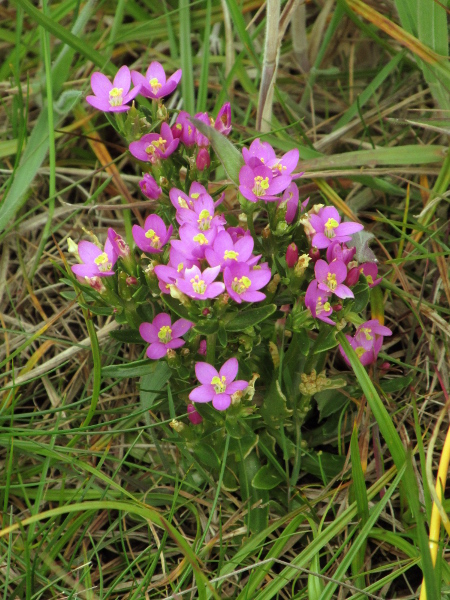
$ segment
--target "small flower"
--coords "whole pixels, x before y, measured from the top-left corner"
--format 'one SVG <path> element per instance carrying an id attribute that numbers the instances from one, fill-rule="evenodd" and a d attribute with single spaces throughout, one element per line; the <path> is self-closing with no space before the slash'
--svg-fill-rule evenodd
<path id="1" fill-rule="evenodd" d="M 179 138 L 184 145 L 188 147 L 195 145 L 196 141 L 197 131 L 190 121 L 191 115 L 185 111 L 180 111 L 180 112 L 172 129 L 174 132 L 174 137 Z"/>
<path id="2" fill-rule="evenodd" d="M 179 230 L 179 240 L 172 240 L 171 246 L 189 258 L 196 259 L 200 259 L 204 258 L 206 249 L 212 245 L 217 234 L 217 228 L 213 227 L 209 229 L 200 230 L 196 227 L 186 222 Z"/>
<path id="3" fill-rule="evenodd" d="M 231 358 L 224 363 L 219 372 L 211 365 L 207 363 L 196 363 L 195 368 L 196 375 L 198 380 L 202 385 L 192 390 L 188 398 L 193 402 L 207 402 L 212 401 L 213 406 L 218 410 L 225 410 L 231 405 L 231 397 L 235 392 L 244 390 L 248 387 L 248 382 L 243 380 L 234 381 L 237 375 L 239 366 L 236 358 Z"/>
<path id="4" fill-rule="evenodd" d="M 248 200 L 254 202 L 261 200 L 269 201 L 280 199 L 275 195 L 286 189 L 291 182 L 290 176 L 281 175 L 278 177 L 274 177 L 270 168 L 263 166 L 258 166 L 254 168 L 245 165 L 240 169 L 239 176 L 239 180 L 240 184 L 239 189 L 242 195 Z"/>
<path id="5" fill-rule="evenodd" d="M 379 352 L 383 343 L 383 336 L 392 336 L 392 331 L 387 327 L 381 325 L 377 319 L 373 319 L 364 323 L 358 327 L 353 337 L 346 335 L 347 340 L 355 351 L 361 363 L 365 366 L 375 363 Z M 350 366 L 350 362 L 341 345 L 339 345 L 339 349 L 346 363 Z"/>
<path id="6" fill-rule="evenodd" d="M 283 203 L 286 203 L 286 210 L 285 219 L 288 224 L 291 224 L 294 220 L 296 215 L 299 202 L 299 193 L 298 188 L 295 182 L 291 182 L 284 192 L 282 198 L 278 202 L 278 206 Z"/>
<path id="7" fill-rule="evenodd" d="M 334 260 L 339 260 L 343 262 L 347 265 L 352 261 L 354 256 L 356 252 L 356 247 L 349 248 L 344 244 L 334 241 L 328 246 L 326 254 L 327 260 L 330 264 Z"/>
<path id="8" fill-rule="evenodd" d="M 135 243 L 142 251 L 153 254 L 162 252 L 164 246 L 170 238 L 174 227 L 171 225 L 167 228 L 162 218 L 155 214 L 151 214 L 145 221 L 143 228 L 135 224 L 132 229 L 132 233 Z"/>
<path id="9" fill-rule="evenodd" d="M 255 168 L 262 165 L 271 169 L 274 177 L 285 176 L 290 176 L 293 171 L 297 166 L 299 158 L 299 149 L 294 149 L 289 151 L 281 158 L 277 158 L 274 150 L 268 142 L 263 142 L 259 139 L 255 139 L 247 150 L 244 146 L 243 151 L 244 162 L 250 167 Z M 290 183 L 291 177 L 288 178 Z"/>
<path id="10" fill-rule="evenodd" d="M 184 196 L 190 203 L 191 208 L 178 208 L 176 215 L 176 219 L 180 225 L 189 224 L 200 232 L 208 231 L 214 228 L 221 230 L 226 223 L 225 217 L 221 215 L 215 215 L 215 204 L 210 195 L 206 193 L 202 193 L 198 198 L 192 200 L 185 195 Z M 186 203 L 186 199 L 178 195 L 177 202 Z"/>
<path id="11" fill-rule="evenodd" d="M 312 245 L 319 249 L 328 248 L 334 241 L 345 242 L 351 240 L 351 234 L 355 233 L 363 229 L 363 225 L 353 222 L 347 222 L 341 223 L 341 218 L 336 208 L 327 206 L 321 209 L 317 215 L 313 214 L 309 216 L 310 223 L 316 234 L 312 237 Z"/>
<path id="12" fill-rule="evenodd" d="M 80 258 L 84 263 L 71 266 L 72 270 L 78 278 L 82 278 L 83 281 L 85 277 L 89 278 L 111 276 L 115 274 L 112 268 L 118 259 L 118 255 L 115 250 L 109 238 L 106 241 L 103 252 L 96 244 L 86 241 L 80 241 L 78 245 L 78 253 Z"/>
<path id="13" fill-rule="evenodd" d="M 329 301 L 329 297 L 331 294 L 322 291 L 318 289 L 318 282 L 314 279 L 308 286 L 305 296 L 305 305 L 310 311 L 313 317 L 321 320 L 331 325 L 336 325 L 329 317 L 333 311 Z"/>
<path id="14" fill-rule="evenodd" d="M 201 340 L 199 345 L 198 354 L 205 356 L 206 356 L 207 352 L 207 344 L 206 340 Z"/>
<path id="15" fill-rule="evenodd" d="M 161 187 L 159 187 L 156 181 L 151 174 L 145 173 L 142 180 L 138 183 L 143 194 L 149 199 L 158 199 L 162 192 Z"/>
<path id="16" fill-rule="evenodd" d="M 340 298 L 353 298 L 354 294 L 347 286 L 342 283 L 347 278 L 347 267 L 342 261 L 336 260 L 329 264 L 320 258 L 315 264 L 315 275 L 318 282 L 318 288 L 323 291 L 333 293 Z"/>
<path id="17" fill-rule="evenodd" d="M 219 265 L 222 271 L 227 266 L 241 262 L 246 263 L 252 255 L 254 241 L 251 236 L 244 236 L 235 242 L 227 231 L 223 230 L 216 235 L 212 248 L 207 248 L 205 252 L 206 261 L 213 267 Z M 261 257 L 254 257 L 256 262 Z"/>
<path id="18" fill-rule="evenodd" d="M 130 91 L 131 79 L 129 68 L 125 65 L 120 68 L 115 77 L 113 83 L 103 74 L 99 72 L 94 72 L 91 77 L 91 87 L 95 95 L 87 96 L 86 101 L 95 108 L 104 112 L 121 112 L 128 111 L 131 107 L 126 105 L 135 98 L 140 91 L 139 85 Z"/>
<path id="19" fill-rule="evenodd" d="M 214 123 L 214 128 L 221 133 L 226 136 L 230 134 L 231 128 L 231 107 L 230 102 L 226 102 L 221 108 Z"/>
<path id="20" fill-rule="evenodd" d="M 111 244 L 113 248 L 114 253 L 119 257 L 125 259 L 130 256 L 130 249 L 128 245 L 124 239 L 111 228 L 109 228 L 107 234 L 108 239 Z"/>
<path id="21" fill-rule="evenodd" d="M 166 123 L 162 123 L 160 134 L 152 133 L 142 136 L 140 140 L 136 141 L 130 143 L 129 148 L 130 153 L 136 158 L 144 162 L 156 163 L 161 159 L 167 159 L 177 148 L 179 144 L 179 139 L 174 139 L 170 127 Z"/>
<path id="22" fill-rule="evenodd" d="M 208 147 L 210 143 L 208 138 L 197 129 L 196 128 L 195 139 L 196 143 L 200 148 L 204 148 Z M 194 118 L 204 123 L 205 125 L 210 126 L 210 120 L 206 112 L 202 113 L 197 113 Z"/>
<path id="23" fill-rule="evenodd" d="M 225 286 L 223 283 L 214 281 L 220 272 L 220 267 L 207 268 L 202 272 L 196 265 L 191 268 L 184 271 L 183 278 L 178 278 L 176 282 L 176 287 L 182 292 L 188 296 L 195 299 L 202 300 L 215 298 L 225 290 Z"/>
<path id="24" fill-rule="evenodd" d="M 164 357 L 169 349 L 179 348 L 185 344 L 185 340 L 179 339 L 195 324 L 185 319 L 179 319 L 172 324 L 170 315 L 166 313 L 160 313 L 154 319 L 152 323 L 142 323 L 139 328 L 140 335 L 145 341 L 150 343 L 146 353 L 149 359 L 158 359 Z"/>
<path id="25" fill-rule="evenodd" d="M 177 86 L 181 78 L 182 73 L 181 69 L 178 70 L 166 80 L 166 75 L 163 67 L 159 62 L 153 61 L 147 69 L 145 76 L 136 71 L 131 71 L 131 77 L 134 85 L 140 86 L 140 94 L 147 98 L 151 98 L 156 100 L 164 97 L 172 93 Z"/>
<path id="26" fill-rule="evenodd" d="M 369 288 L 373 288 L 381 282 L 382 278 L 377 278 L 378 271 L 378 267 L 375 263 L 371 262 L 367 262 L 360 265 L 356 267 L 351 268 L 348 272 L 346 283 L 351 286 L 356 284 L 359 279 L 361 272 L 366 278 Z"/>
<path id="27" fill-rule="evenodd" d="M 256 291 L 267 285 L 271 277 L 271 272 L 269 268 L 252 268 L 246 263 L 240 262 L 225 268 L 223 276 L 227 291 L 231 298 L 240 304 L 242 301 L 249 302 L 258 302 L 264 300 L 266 296 L 262 292 Z"/>

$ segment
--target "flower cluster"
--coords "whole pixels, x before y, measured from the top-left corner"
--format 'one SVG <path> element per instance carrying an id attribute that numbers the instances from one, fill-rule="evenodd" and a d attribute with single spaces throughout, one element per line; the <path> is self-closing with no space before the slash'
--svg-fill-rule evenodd
<path id="1" fill-rule="evenodd" d="M 79 242 L 77 250 L 80 263 L 71 267 L 79 282 L 89 285 L 105 303 L 113 306 L 116 317 L 147 343 L 146 356 L 153 360 L 165 359 L 176 372 L 180 391 L 196 377 L 200 385 L 185 393 L 189 419 L 194 425 L 203 423 L 201 404 L 210 403 L 216 410 L 234 409 L 244 396 L 249 401 L 255 392 L 251 369 L 259 369 L 258 355 L 263 356 L 261 323 L 275 312 L 272 331 L 282 327 L 296 333 L 300 327 L 307 331 L 363 321 L 352 312 L 359 287 L 375 287 L 379 282 L 377 264 L 370 262 L 358 263 L 352 236 L 364 228 L 357 222 L 344 221 L 334 206 L 313 205 L 308 211 L 309 199 L 300 204 L 297 179 L 304 174 L 297 171 L 300 150 L 293 148 L 280 157 L 268 142 L 257 139 L 242 149 L 238 190 L 242 214 L 230 210 L 222 189 L 215 191 L 209 180 L 218 163 L 213 139 L 231 144 L 216 133 L 205 135 L 211 128 L 227 137 L 231 130 L 231 105 L 226 102 L 214 118 L 203 112 L 192 116 L 184 111 L 168 111 L 162 100 L 175 91 L 182 75 L 180 69 L 168 78 L 159 62 L 152 62 L 144 74 L 121 67 L 112 82 L 100 72 L 91 76 L 93 94 L 86 99 L 94 107 L 105 112 L 128 113 L 125 121 L 123 115 L 116 115 L 117 128 L 127 139 L 130 155 L 137 159 L 143 171 L 140 189 L 153 207 L 142 225 L 134 225 L 126 242 L 114 229 L 109 229 L 104 247 L 96 240 Z M 354 336 L 346 336 L 364 366 L 375 362 L 384 336 L 391 335 L 390 330 L 373 319 L 358 327 Z M 153 102 L 153 121 L 148 110 L 139 113 L 133 101 L 140 96 Z M 279 359 L 274 336 L 268 343 L 275 368 Z M 206 363 L 195 360 L 196 355 L 206 357 Z M 248 307 L 257 302 L 261 308 Z M 244 378 L 236 380 L 239 371 Z M 241 329 L 232 323 L 241 322 Z"/>

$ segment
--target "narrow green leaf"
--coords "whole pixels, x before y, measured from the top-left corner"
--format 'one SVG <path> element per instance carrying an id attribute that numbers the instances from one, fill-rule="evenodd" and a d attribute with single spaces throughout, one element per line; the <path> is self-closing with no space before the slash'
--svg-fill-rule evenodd
<path id="1" fill-rule="evenodd" d="M 184 105 L 183 107 L 190 115 L 194 114 L 195 108 L 192 53 L 191 32 L 191 12 L 189 0 L 179 0 L 179 7 L 180 37 L 180 58 L 183 75 L 181 82 L 181 86 Z"/>
<path id="2" fill-rule="evenodd" d="M 252 486 L 257 489 L 262 490 L 270 490 L 278 486 L 283 480 L 280 474 L 270 465 L 265 465 L 259 469 L 255 475 L 252 480 Z"/>
<path id="3" fill-rule="evenodd" d="M 271 304 L 262 307 L 254 308 L 238 313 L 229 321 L 225 323 L 225 329 L 228 331 L 236 331 L 240 332 L 248 327 L 253 326 L 263 321 L 273 314 L 277 308 L 275 304 Z"/>
<path id="4" fill-rule="evenodd" d="M 214 128 L 209 126 L 197 119 L 191 118 L 192 122 L 197 129 L 209 139 L 213 148 L 224 167 L 225 170 L 232 181 L 237 185 L 239 184 L 239 172 L 244 164 L 243 157 L 234 144 L 228 140 L 228 138 L 220 133 Z"/>

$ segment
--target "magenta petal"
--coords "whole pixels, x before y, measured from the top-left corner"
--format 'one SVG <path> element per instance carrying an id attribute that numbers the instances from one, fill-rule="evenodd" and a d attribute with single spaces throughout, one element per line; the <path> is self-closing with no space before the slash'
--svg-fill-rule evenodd
<path id="1" fill-rule="evenodd" d="M 149 154 L 145 151 L 146 145 L 142 143 L 142 140 L 130 142 L 129 149 L 130 153 L 136 158 L 144 162 L 149 162 L 150 158 Z"/>
<path id="2" fill-rule="evenodd" d="M 173 337 L 178 337 L 176 338 L 183 336 L 193 325 L 193 323 L 185 319 L 178 319 L 172 326 L 172 333 Z"/>
<path id="3" fill-rule="evenodd" d="M 299 149 L 294 149 L 287 152 L 282 158 L 280 162 L 285 168 L 286 166 L 286 171 L 290 174 L 296 167 L 298 163 L 299 159 Z"/>
<path id="4" fill-rule="evenodd" d="M 225 410 L 229 407 L 231 403 L 231 396 L 225 393 L 221 393 L 223 394 L 215 394 L 212 400 L 212 403 L 215 409 L 220 410 Z"/>
<path id="5" fill-rule="evenodd" d="M 315 276 L 318 281 L 325 281 L 330 270 L 327 262 L 321 259 L 318 259 L 315 265 Z"/>
<path id="6" fill-rule="evenodd" d="M 97 265 L 85 264 L 76 264 L 71 267 L 71 269 L 77 276 L 82 278 L 87 277 L 103 276 L 108 275 L 112 275 L 115 273 L 103 272 L 99 272 Z"/>
<path id="7" fill-rule="evenodd" d="M 78 243 L 78 253 L 81 259 L 85 263 L 92 263 L 96 258 L 102 254 L 102 250 L 94 243 L 83 240 Z"/>
<path id="8" fill-rule="evenodd" d="M 193 389 L 189 395 L 189 399 L 194 402 L 198 402 L 202 403 L 211 401 L 215 394 L 214 387 L 209 384 L 207 385 L 202 385 Z"/>
<path id="9" fill-rule="evenodd" d="M 315 248 L 321 249 L 328 248 L 329 244 L 330 246 L 332 242 L 332 240 L 327 237 L 324 233 L 317 233 L 313 236 L 312 241 L 312 246 L 317 247 Z"/>
<path id="10" fill-rule="evenodd" d="M 167 348 L 171 349 L 175 349 L 181 347 L 185 344 L 185 341 L 184 340 L 180 338 L 175 338 L 177 339 L 173 339 L 166 344 L 165 344 Z"/>
<path id="11" fill-rule="evenodd" d="M 146 78 L 148 83 L 153 78 L 157 79 L 160 84 L 163 85 L 166 83 L 166 77 L 164 69 L 160 63 L 156 61 L 151 63 L 146 72 Z"/>
<path id="12" fill-rule="evenodd" d="M 364 229 L 364 225 L 354 222 L 345 222 L 340 224 L 336 230 L 336 235 L 341 236 L 346 236 L 355 233 Z"/>
<path id="13" fill-rule="evenodd" d="M 214 298 L 219 295 L 223 292 L 225 291 L 225 286 L 223 283 L 219 282 L 214 282 L 207 287 L 205 295 L 204 294 L 205 299 L 210 299 Z"/>
<path id="14" fill-rule="evenodd" d="M 87 96 L 86 101 L 92 106 L 98 110 L 105 112 L 110 112 L 111 107 L 108 100 L 100 98 L 99 97 L 90 95 L 91 96 Z M 124 108 L 128 109 L 130 107 L 114 107 L 117 108 Z"/>
<path id="15" fill-rule="evenodd" d="M 195 363 L 195 371 L 197 379 L 203 384 L 211 384 L 212 379 L 219 376 L 218 372 L 213 366 L 208 363 L 203 362 Z"/>
<path id="16" fill-rule="evenodd" d="M 336 208 L 331 206 L 326 206 L 320 210 L 319 215 L 320 218 L 324 224 L 330 219 L 332 219 L 338 222 L 339 224 L 341 221 L 341 217 L 338 212 Z"/>
<path id="17" fill-rule="evenodd" d="M 229 385 L 227 385 L 227 392 L 231 395 L 235 393 L 237 391 L 241 391 L 245 390 L 248 386 L 248 382 L 243 380 L 238 380 L 233 382 Z"/>
<path id="18" fill-rule="evenodd" d="M 95 95 L 100 98 L 104 97 L 109 100 L 109 93 L 113 86 L 108 78 L 102 73 L 98 72 L 94 72 L 91 77 L 91 87 Z"/>
<path id="19" fill-rule="evenodd" d="M 335 295 L 342 299 L 349 298 L 354 298 L 354 295 L 352 291 L 348 287 L 343 284 L 338 284 L 335 289 L 334 292 Z"/>
<path id="20" fill-rule="evenodd" d="M 158 331 L 158 333 L 162 326 L 167 326 L 171 327 L 171 318 L 169 314 L 165 313 L 160 313 L 153 319 L 153 324 Z"/>
<path id="21" fill-rule="evenodd" d="M 154 360 L 162 358 L 167 355 L 167 349 L 166 345 L 160 342 L 155 342 L 150 345 L 147 350 L 147 357 Z"/>
<path id="22" fill-rule="evenodd" d="M 275 177 L 270 184 L 269 191 L 270 195 L 278 194 L 286 189 L 292 181 L 291 177 L 286 175 Z"/>
<path id="23" fill-rule="evenodd" d="M 221 368 L 219 372 L 219 377 L 221 378 L 225 375 L 227 385 L 234 380 L 237 374 L 239 366 L 237 359 L 233 357 L 226 361 Z"/>
<path id="24" fill-rule="evenodd" d="M 252 202 L 258 202 L 259 198 L 253 193 L 249 187 L 245 187 L 244 185 L 240 185 L 239 188 L 240 193 L 248 200 Z"/>
<path id="25" fill-rule="evenodd" d="M 158 329 L 151 323 L 146 322 L 141 324 L 139 328 L 139 332 L 141 336 L 146 342 L 153 343 L 158 341 Z"/>
<path id="26" fill-rule="evenodd" d="M 247 291 L 240 295 L 241 300 L 245 301 L 246 302 L 258 302 L 263 301 L 266 297 L 267 296 L 263 293 L 258 291 Z"/>
<path id="27" fill-rule="evenodd" d="M 131 82 L 131 77 L 129 68 L 124 64 L 119 70 L 116 75 L 114 79 L 113 86 L 118 88 L 122 88 L 123 92 L 123 96 L 127 94 L 130 88 Z"/>

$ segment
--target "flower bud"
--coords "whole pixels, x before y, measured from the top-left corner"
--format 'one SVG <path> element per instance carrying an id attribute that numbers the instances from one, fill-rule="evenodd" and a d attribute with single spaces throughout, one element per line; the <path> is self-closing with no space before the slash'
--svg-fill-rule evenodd
<path id="1" fill-rule="evenodd" d="M 320 259 L 320 251 L 315 247 L 311 247 L 311 248 L 309 251 L 309 256 L 314 263 L 318 260 Z"/>
<path id="2" fill-rule="evenodd" d="M 287 266 L 292 269 L 295 265 L 298 259 L 299 254 L 297 245 L 294 243 L 292 243 L 288 245 L 286 253 L 286 260 Z"/>
<path id="3" fill-rule="evenodd" d="M 85 276 L 85 280 L 86 284 L 96 291 L 101 294 L 106 291 L 106 288 L 103 283 L 101 278 L 97 276 L 91 277 Z"/>
<path id="4" fill-rule="evenodd" d="M 166 107 L 161 102 L 158 104 L 157 115 L 157 119 L 161 121 L 166 121 L 168 117 L 168 112 Z"/>
<path id="5" fill-rule="evenodd" d="M 198 354 L 205 356 L 206 356 L 207 352 L 207 344 L 206 340 L 201 340 L 199 345 Z"/>
<path id="6" fill-rule="evenodd" d="M 149 199 L 158 199 L 162 192 L 161 188 L 160 188 L 155 180 L 151 174 L 145 173 L 142 180 L 138 182 L 143 194 Z"/>
<path id="7" fill-rule="evenodd" d="M 361 270 L 357 267 L 353 267 L 355 268 L 352 268 L 348 271 L 347 276 L 345 283 L 349 286 L 353 286 L 354 285 L 358 282 Z"/>
<path id="8" fill-rule="evenodd" d="M 304 254 L 302 254 L 298 259 L 296 264 L 294 268 L 294 272 L 296 276 L 300 278 L 301 277 L 303 276 L 311 260 L 311 256 Z"/>
<path id="9" fill-rule="evenodd" d="M 193 425 L 198 425 L 202 423 L 203 419 L 199 413 L 197 411 L 194 405 L 189 403 L 187 407 L 188 417 L 190 421 Z"/>
<path id="10" fill-rule="evenodd" d="M 210 158 L 209 151 L 205 148 L 200 148 L 196 160 L 196 164 L 198 171 L 202 171 L 209 168 L 210 166 Z"/>

